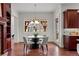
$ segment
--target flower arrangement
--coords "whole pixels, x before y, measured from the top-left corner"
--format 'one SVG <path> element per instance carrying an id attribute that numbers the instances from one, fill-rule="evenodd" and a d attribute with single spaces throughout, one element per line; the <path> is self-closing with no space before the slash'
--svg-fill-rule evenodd
<path id="1" fill-rule="evenodd" d="M 38 34 L 38 32 L 35 32 L 33 34 L 36 38 Z"/>

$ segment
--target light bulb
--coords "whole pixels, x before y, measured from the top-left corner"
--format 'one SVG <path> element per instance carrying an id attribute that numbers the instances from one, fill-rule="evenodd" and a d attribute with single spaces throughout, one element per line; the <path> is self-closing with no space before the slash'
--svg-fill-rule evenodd
<path id="1" fill-rule="evenodd" d="M 37 24 L 39 24 L 39 22 L 37 21 L 34 22 Z"/>
<path id="2" fill-rule="evenodd" d="M 35 22 L 31 21 L 30 24 L 33 24 Z"/>

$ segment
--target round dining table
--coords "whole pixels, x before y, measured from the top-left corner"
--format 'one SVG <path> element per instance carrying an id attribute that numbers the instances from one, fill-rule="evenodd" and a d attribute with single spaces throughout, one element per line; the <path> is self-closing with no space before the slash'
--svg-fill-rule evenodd
<path id="1" fill-rule="evenodd" d="M 44 37 L 42 36 L 36 36 L 38 37 L 32 36 L 28 36 L 28 39 L 32 39 L 30 40 L 34 42 L 34 44 L 31 44 L 32 49 L 36 49 L 39 48 L 39 44 L 36 43 L 40 40 L 38 39 L 42 39 Z"/>

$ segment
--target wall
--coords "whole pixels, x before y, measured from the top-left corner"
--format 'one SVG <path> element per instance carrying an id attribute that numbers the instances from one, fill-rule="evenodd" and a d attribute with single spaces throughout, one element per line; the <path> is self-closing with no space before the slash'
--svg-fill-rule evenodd
<path id="1" fill-rule="evenodd" d="M 23 38 L 21 37 L 26 36 L 32 33 L 30 32 L 31 33 L 27 32 L 24 32 L 24 23 L 25 17 L 31 20 L 32 20 L 34 16 L 41 18 L 47 19 L 48 21 L 48 28 L 47 32 L 43 32 L 39 33 L 41 35 L 46 34 L 49 38 L 49 40 L 47 40 L 52 42 L 54 38 L 54 24 L 53 13 L 39 13 L 41 12 L 37 13 L 29 12 L 31 13 L 19 13 L 19 34 L 20 40 L 18 41 L 22 42 L 23 40 Z"/>
<path id="2" fill-rule="evenodd" d="M 15 34 L 14 35 L 14 42 L 18 42 L 19 40 L 19 27 L 18 22 L 19 24 L 18 19 L 18 14 L 11 5 L 11 35 Z"/>
<path id="3" fill-rule="evenodd" d="M 66 4 L 62 4 L 62 11 L 64 11 L 68 9 L 79 9 L 79 3 L 64 3 Z"/>

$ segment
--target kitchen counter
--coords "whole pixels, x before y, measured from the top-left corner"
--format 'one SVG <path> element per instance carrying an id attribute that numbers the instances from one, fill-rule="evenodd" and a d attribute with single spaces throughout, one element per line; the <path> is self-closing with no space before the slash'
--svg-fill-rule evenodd
<path id="1" fill-rule="evenodd" d="M 75 28 L 71 29 L 64 29 L 64 31 L 63 35 L 70 36 L 79 36 L 79 29 L 73 29 Z"/>

